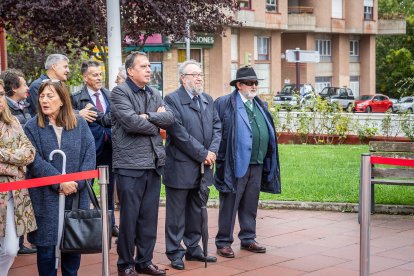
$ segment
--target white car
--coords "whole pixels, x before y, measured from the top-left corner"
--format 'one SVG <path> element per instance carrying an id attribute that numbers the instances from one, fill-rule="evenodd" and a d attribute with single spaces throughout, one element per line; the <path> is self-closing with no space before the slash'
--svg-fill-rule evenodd
<path id="1" fill-rule="evenodd" d="M 413 113 L 414 109 L 414 96 L 407 96 L 409 97 L 405 97 L 401 98 L 397 103 L 396 102 L 393 106 L 394 111 L 397 112 L 403 113 L 404 112 Z"/>

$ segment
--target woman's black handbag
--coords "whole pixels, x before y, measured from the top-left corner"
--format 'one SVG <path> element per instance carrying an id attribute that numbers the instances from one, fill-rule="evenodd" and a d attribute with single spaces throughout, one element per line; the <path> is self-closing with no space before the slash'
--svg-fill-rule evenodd
<path id="1" fill-rule="evenodd" d="M 74 197 L 72 205 L 72 210 L 65 211 L 63 230 L 61 244 L 60 246 L 61 252 L 67 253 L 90 254 L 98 253 L 102 252 L 102 227 L 101 210 L 97 200 L 96 196 L 89 183 L 87 182 L 85 186 L 88 192 L 89 197 L 95 209 L 83 210 L 85 209 L 79 209 L 79 191 Z M 110 234 L 109 229 L 112 229 L 111 216 L 113 211 L 108 210 L 108 232 Z M 111 244 L 110 239 L 112 235 L 108 234 L 109 239 L 109 249 Z"/>

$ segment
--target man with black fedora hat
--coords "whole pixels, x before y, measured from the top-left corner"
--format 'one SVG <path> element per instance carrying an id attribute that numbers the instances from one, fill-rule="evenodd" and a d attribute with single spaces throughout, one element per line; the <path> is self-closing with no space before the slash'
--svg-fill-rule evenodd
<path id="1" fill-rule="evenodd" d="M 220 207 L 219 212 L 219 227 L 215 242 L 218 255 L 228 258 L 234 258 L 234 253 L 230 245 L 234 242 L 233 235 L 236 214 L 238 215 L 240 230 L 238 236 L 241 242 L 241 249 L 257 253 L 265 253 L 267 249 L 256 242 L 256 220 L 258 203 L 260 191 L 272 193 L 280 193 L 280 170 L 276 135 L 273 120 L 264 103 L 257 96 L 259 80 L 253 68 L 245 66 L 237 70 L 236 79 L 231 81 L 230 85 L 235 87 L 233 92 L 217 99 L 215 105 L 222 123 L 222 138 L 216 161 L 215 186 L 219 192 Z"/>

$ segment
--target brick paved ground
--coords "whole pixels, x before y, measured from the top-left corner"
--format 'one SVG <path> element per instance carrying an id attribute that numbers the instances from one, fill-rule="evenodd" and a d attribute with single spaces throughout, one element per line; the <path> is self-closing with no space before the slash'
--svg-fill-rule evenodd
<path id="1" fill-rule="evenodd" d="M 218 257 L 218 263 L 210 264 L 206 270 L 203 263 L 193 262 L 185 262 L 186 270 L 178 271 L 169 267 L 169 262 L 165 255 L 164 227 L 165 207 L 160 207 L 158 238 L 154 254 L 154 263 L 168 269 L 167 275 L 217 275 L 221 276 L 230 275 L 256 276 L 279 275 L 332 275 L 336 276 L 345 275 L 359 275 L 359 226 L 356 213 L 349 213 L 293 210 L 259 210 L 257 225 L 258 242 L 267 246 L 267 254 L 255 254 L 239 249 L 240 244 L 236 236 L 233 248 L 237 258 L 229 259 Z M 414 275 L 414 218 L 410 216 L 374 215 L 372 219 L 371 242 L 371 275 L 390 275 L 395 276 Z M 36 256 L 18 256 L 9 275 L 12 276 L 26 276 L 37 275 L 36 262 Z M 101 255 L 83 255 L 79 276 L 88 276 L 101 275 Z M 209 241 L 209 252 L 215 256 L 214 236 L 217 231 L 217 221 L 218 209 L 209 209 L 209 229 L 211 237 Z M 116 248 L 113 244 L 110 256 L 112 275 L 116 275 Z M 236 227 L 235 233 L 239 232 Z"/>

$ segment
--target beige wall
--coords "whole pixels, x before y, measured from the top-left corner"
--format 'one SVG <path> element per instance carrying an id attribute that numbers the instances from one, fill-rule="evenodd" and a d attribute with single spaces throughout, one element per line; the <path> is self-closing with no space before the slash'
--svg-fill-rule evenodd
<path id="1" fill-rule="evenodd" d="M 333 86 L 349 86 L 349 40 L 348 35 L 336 34 L 338 35 L 332 35 L 332 68 L 333 72 L 332 83 Z"/>
<path id="2" fill-rule="evenodd" d="M 168 52 L 163 53 L 163 78 L 164 92 L 164 96 L 172 92 L 177 89 L 178 85 L 178 54 L 177 49 L 172 49 Z"/>
<path id="3" fill-rule="evenodd" d="M 376 51 L 375 46 L 375 35 L 365 35 L 361 36 L 360 45 L 360 73 L 361 71 L 360 80 L 360 95 L 367 94 L 375 94 L 376 74 L 375 70 L 376 66 L 375 55 Z"/>
<path id="4" fill-rule="evenodd" d="M 282 48 L 281 42 L 282 38 L 281 32 L 277 31 L 273 31 L 271 35 L 271 54 L 270 52 L 271 59 L 270 70 L 271 68 L 270 77 L 270 90 L 272 94 L 276 91 L 280 91 L 282 86 L 281 66 L 282 62 L 281 58 Z"/>
<path id="5" fill-rule="evenodd" d="M 230 77 L 231 71 L 231 34 L 230 29 L 226 29 L 226 37 L 220 37 L 216 36 L 215 41 L 214 47 L 210 49 L 210 67 L 208 79 L 209 83 L 209 93 L 214 99 L 218 97 L 226 94 L 231 91 L 229 84 L 231 76 Z"/>

